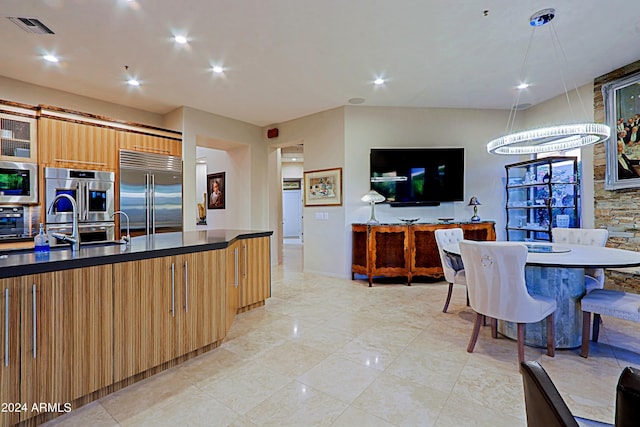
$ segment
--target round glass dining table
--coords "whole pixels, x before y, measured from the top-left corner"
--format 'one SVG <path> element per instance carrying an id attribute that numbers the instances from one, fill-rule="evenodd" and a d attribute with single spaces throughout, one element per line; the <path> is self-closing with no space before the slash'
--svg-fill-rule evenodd
<path id="1" fill-rule="evenodd" d="M 616 268 L 640 266 L 640 252 L 597 246 L 539 242 L 521 242 L 529 247 L 525 268 L 525 280 L 529 293 L 552 297 L 556 299 L 557 307 L 555 314 L 555 332 L 556 348 L 575 348 L 581 346 L 582 320 L 580 301 L 585 294 L 584 268 Z M 544 321 L 525 325 L 525 345 L 546 348 L 546 326 Z M 499 321 L 497 331 L 510 338 L 517 339 L 517 325 L 511 322 Z M 443 247 L 446 254 L 451 257 L 453 263 L 462 263 L 458 244 L 454 243 Z"/>

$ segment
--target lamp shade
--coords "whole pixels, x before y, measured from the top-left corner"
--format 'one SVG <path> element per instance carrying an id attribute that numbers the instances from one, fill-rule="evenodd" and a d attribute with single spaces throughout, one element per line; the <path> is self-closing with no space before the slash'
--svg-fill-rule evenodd
<path id="1" fill-rule="evenodd" d="M 385 199 L 386 198 L 374 190 L 371 190 L 363 196 L 362 195 L 361 201 L 369 203 L 380 203 L 384 201 Z"/>
<path id="2" fill-rule="evenodd" d="M 478 200 L 476 196 L 472 196 L 468 204 L 468 206 L 472 206 L 481 205 L 481 204 Z"/>

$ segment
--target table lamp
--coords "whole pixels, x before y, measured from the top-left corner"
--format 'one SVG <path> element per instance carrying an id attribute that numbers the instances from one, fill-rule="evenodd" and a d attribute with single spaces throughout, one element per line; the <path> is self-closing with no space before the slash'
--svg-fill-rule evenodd
<path id="1" fill-rule="evenodd" d="M 371 209 L 371 215 L 369 220 L 366 224 L 378 224 L 379 222 L 375 217 L 374 206 L 375 208 L 375 203 L 379 203 L 384 201 L 386 198 L 374 190 L 371 190 L 360 199 L 364 202 L 370 203 Z"/>
<path id="2" fill-rule="evenodd" d="M 478 213 L 478 209 L 477 206 L 482 204 L 478 201 L 478 200 L 476 196 L 472 196 L 468 204 L 468 206 L 473 206 L 473 211 L 474 213 L 470 220 L 473 222 L 478 222 L 481 220 L 477 213 Z"/>

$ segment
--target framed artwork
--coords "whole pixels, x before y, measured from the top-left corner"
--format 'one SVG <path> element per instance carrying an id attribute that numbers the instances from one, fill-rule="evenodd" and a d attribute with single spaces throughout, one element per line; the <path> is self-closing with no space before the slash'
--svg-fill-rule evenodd
<path id="1" fill-rule="evenodd" d="M 342 168 L 336 168 L 332 169 L 328 169 L 304 172 L 304 206 L 338 206 L 342 205 Z"/>
<path id="2" fill-rule="evenodd" d="M 208 201 L 207 208 L 210 209 L 225 209 L 225 172 L 218 172 L 220 173 L 207 174 Z"/>
<path id="3" fill-rule="evenodd" d="M 300 180 L 298 179 L 284 179 L 283 182 L 283 190 L 300 190 L 301 186 Z"/>
<path id="4" fill-rule="evenodd" d="M 640 187 L 640 72 L 603 85 L 602 90 L 605 107 L 606 123 L 611 127 L 611 137 L 605 142 L 606 160 L 606 174 L 605 189 L 611 190 Z"/>

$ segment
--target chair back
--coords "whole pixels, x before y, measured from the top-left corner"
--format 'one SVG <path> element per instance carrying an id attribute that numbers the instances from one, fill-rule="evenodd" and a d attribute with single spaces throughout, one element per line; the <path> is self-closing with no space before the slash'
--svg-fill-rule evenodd
<path id="1" fill-rule="evenodd" d="M 604 247 L 608 239 L 608 229 L 590 229 L 552 228 L 552 239 L 554 243 L 561 243 L 585 245 L 600 246 Z M 601 289 L 604 287 L 605 277 L 604 269 L 598 268 L 585 268 L 586 287 L 588 292 L 594 289 Z"/>
<path id="2" fill-rule="evenodd" d="M 560 243 L 599 246 L 605 246 L 608 239 L 608 229 L 596 229 L 574 228 L 552 228 L 552 239 L 554 243 Z"/>
<path id="3" fill-rule="evenodd" d="M 615 427 L 637 427 L 640 423 L 640 370 L 632 367 L 626 367 L 621 374 L 618 381 L 616 399 L 615 422 Z"/>
<path id="4" fill-rule="evenodd" d="M 539 363 L 535 361 L 526 361 L 521 364 L 521 372 L 523 379 L 524 394 L 527 423 L 528 426 L 562 427 L 567 426 L 578 426 L 578 424 L 547 373 Z"/>
<path id="5" fill-rule="evenodd" d="M 534 298 L 527 292 L 524 269 L 527 256 L 527 248 L 522 242 L 513 242 L 475 241 L 463 240 L 459 244 L 466 276 L 470 305 L 476 312 L 493 318 L 520 323 L 528 323 L 540 321 L 549 314 L 549 305 Z"/>
<path id="6" fill-rule="evenodd" d="M 453 265 L 451 258 L 445 253 L 443 248 L 448 245 L 462 241 L 464 238 L 462 228 L 450 228 L 446 229 L 439 229 L 435 230 L 434 234 L 439 253 L 444 275 L 447 282 L 452 283 L 454 282 L 455 272 L 464 268 L 461 266 Z"/>

